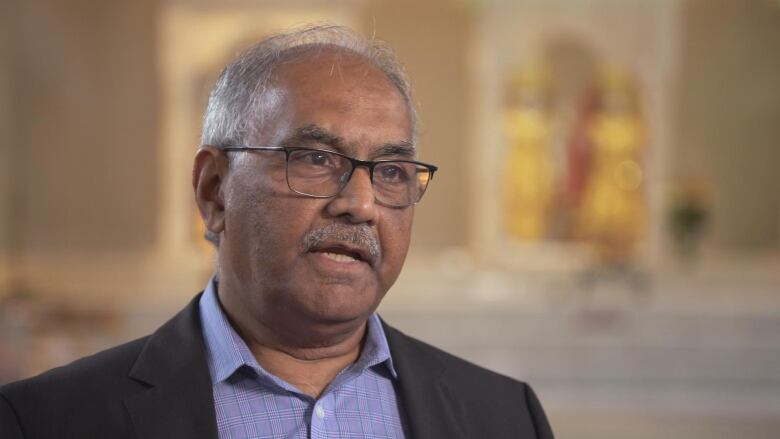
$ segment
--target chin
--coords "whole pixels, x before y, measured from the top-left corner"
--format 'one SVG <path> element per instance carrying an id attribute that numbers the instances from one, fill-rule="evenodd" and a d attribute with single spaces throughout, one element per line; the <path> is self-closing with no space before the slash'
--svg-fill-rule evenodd
<path id="1" fill-rule="evenodd" d="M 374 293 L 369 296 L 364 292 L 355 292 L 353 288 L 348 287 L 340 288 L 334 288 L 331 286 L 319 290 L 315 300 L 305 304 L 307 314 L 314 319 L 322 323 L 329 323 L 333 324 L 344 323 L 348 323 L 365 320 L 377 307 L 381 298 Z"/>

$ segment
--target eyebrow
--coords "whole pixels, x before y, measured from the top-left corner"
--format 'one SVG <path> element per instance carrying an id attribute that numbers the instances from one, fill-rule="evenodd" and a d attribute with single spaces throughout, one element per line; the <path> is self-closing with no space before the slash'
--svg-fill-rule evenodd
<path id="1" fill-rule="evenodd" d="M 416 155 L 416 150 L 413 144 L 407 141 L 403 141 L 396 143 L 392 143 L 383 145 L 372 151 L 371 157 L 374 158 L 385 156 L 400 156 L 403 158 L 414 158 Z"/>
<path id="2" fill-rule="evenodd" d="M 355 147 L 343 138 L 315 124 L 310 124 L 299 128 L 287 139 L 283 143 L 288 146 L 293 146 L 297 144 L 308 142 L 317 142 L 331 147 L 342 153 L 354 155 Z M 370 159 L 386 156 L 400 156 L 403 158 L 414 158 L 416 155 L 416 149 L 411 141 L 402 140 L 402 141 L 386 143 L 372 150 L 370 155 Z"/>
<path id="3" fill-rule="evenodd" d="M 329 132 L 325 129 L 314 124 L 310 124 L 305 126 L 298 128 L 293 135 L 288 138 L 284 143 L 292 146 L 292 145 L 309 141 L 313 141 L 327 145 L 340 150 L 345 150 L 347 142 L 341 137 Z"/>

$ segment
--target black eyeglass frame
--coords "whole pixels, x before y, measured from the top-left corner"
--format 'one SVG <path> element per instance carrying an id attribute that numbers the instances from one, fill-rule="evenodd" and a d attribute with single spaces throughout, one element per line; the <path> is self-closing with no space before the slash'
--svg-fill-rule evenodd
<path id="1" fill-rule="evenodd" d="M 426 168 L 429 172 L 429 176 L 427 181 L 417 200 L 409 204 L 397 205 L 383 202 L 377 199 L 377 201 L 392 207 L 407 207 L 419 203 L 435 173 L 439 168 L 434 165 L 412 160 L 401 159 L 363 160 L 357 159 L 336 151 L 302 147 L 281 147 L 259 146 L 226 146 L 217 149 L 228 152 L 233 151 L 273 151 L 285 153 L 285 178 L 288 188 L 294 192 L 303 195 L 315 198 L 332 198 L 337 196 L 346 186 L 351 179 L 357 167 L 365 167 L 369 172 L 369 177 L 373 187 L 373 182 L 374 168 L 378 165 L 384 163 L 395 163 L 399 162 L 412 164 Z M 307 193 L 294 189 L 290 183 L 288 168 L 290 155 L 297 151 L 303 151 L 322 152 L 339 156 L 349 161 L 351 165 L 351 171 L 340 178 L 340 185 L 337 191 L 332 195 L 316 195 Z"/>

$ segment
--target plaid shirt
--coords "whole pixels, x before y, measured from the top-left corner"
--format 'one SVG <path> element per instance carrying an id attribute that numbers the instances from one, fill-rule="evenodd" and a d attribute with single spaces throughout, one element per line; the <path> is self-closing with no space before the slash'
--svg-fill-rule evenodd
<path id="1" fill-rule="evenodd" d="M 340 372 L 317 400 L 305 394 L 290 384 L 264 370 L 256 360 L 245 343 L 228 321 L 219 304 L 216 292 L 217 284 L 212 279 L 200 300 L 200 309 L 209 369 L 212 380 L 217 426 L 220 439 L 240 438 L 402 438 L 406 436 L 395 386 L 397 377 L 382 326 L 376 313 L 369 317 L 364 345 L 358 360 Z"/>

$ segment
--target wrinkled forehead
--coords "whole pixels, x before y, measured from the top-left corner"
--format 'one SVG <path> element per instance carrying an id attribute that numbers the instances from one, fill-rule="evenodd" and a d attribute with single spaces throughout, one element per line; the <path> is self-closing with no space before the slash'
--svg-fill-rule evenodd
<path id="1" fill-rule="evenodd" d="M 360 54 L 340 48 L 316 46 L 298 50 L 283 61 L 275 71 L 271 87 L 266 89 L 266 103 L 276 107 L 273 111 L 276 121 L 289 123 L 275 126 L 273 139 L 265 138 L 270 142 L 278 142 L 303 127 L 317 126 L 320 138 L 339 136 L 347 141 L 337 143 L 347 145 L 353 142 L 366 145 L 389 142 L 413 144 L 413 118 L 408 104 L 396 85 L 385 73 Z"/>

